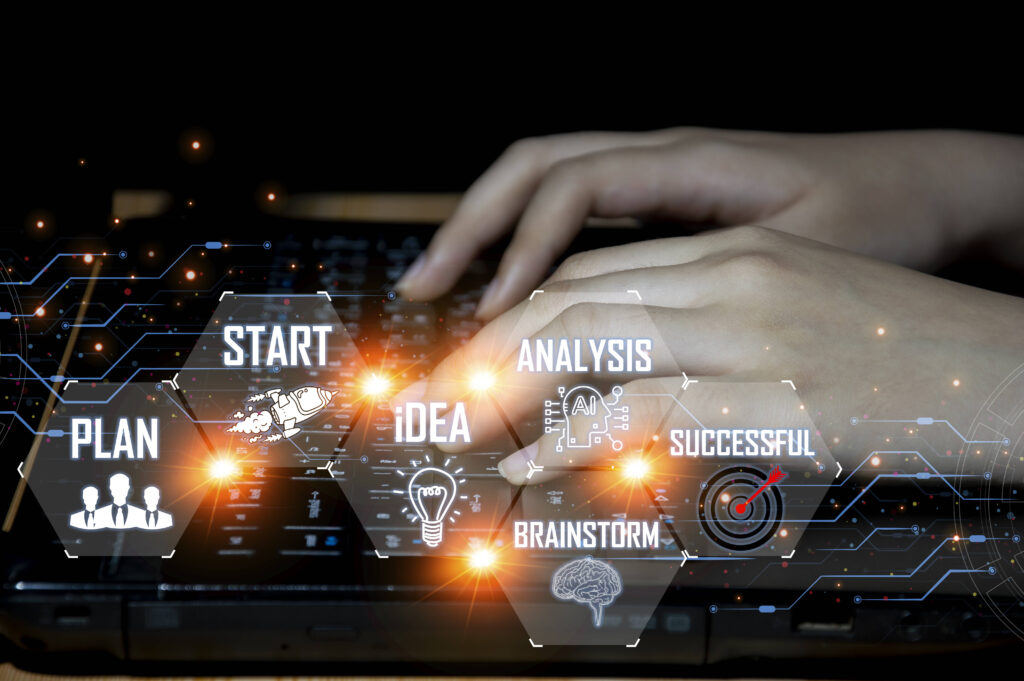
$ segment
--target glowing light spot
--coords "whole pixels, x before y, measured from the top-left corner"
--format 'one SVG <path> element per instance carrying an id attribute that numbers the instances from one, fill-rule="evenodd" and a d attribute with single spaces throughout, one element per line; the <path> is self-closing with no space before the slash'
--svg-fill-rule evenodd
<path id="1" fill-rule="evenodd" d="M 94 260 L 94 256 L 91 254 L 85 254 L 83 258 L 84 262 L 87 264 L 91 264 Z"/>
<path id="2" fill-rule="evenodd" d="M 237 474 L 237 468 L 234 462 L 228 459 L 220 459 L 213 462 L 210 467 L 210 477 L 217 479 L 222 479 L 229 478 Z"/>
<path id="3" fill-rule="evenodd" d="M 96 343 L 94 346 L 95 351 L 100 352 L 103 350 L 103 344 L 101 343 Z"/>
<path id="4" fill-rule="evenodd" d="M 635 458 L 627 462 L 623 468 L 623 475 L 628 478 L 636 480 L 641 480 L 649 473 L 649 464 L 641 458 Z"/>
<path id="5" fill-rule="evenodd" d="M 38 220 L 36 223 L 36 227 L 37 229 L 41 229 L 45 226 L 45 222 L 42 220 Z"/>
<path id="6" fill-rule="evenodd" d="M 113 221 L 115 225 L 116 225 L 120 223 L 120 219 L 115 217 Z"/>
<path id="7" fill-rule="evenodd" d="M 150 257 L 155 257 L 155 253 L 153 250 L 149 250 L 147 254 L 149 258 Z"/>
<path id="8" fill-rule="evenodd" d="M 272 201 L 276 200 L 276 194 L 272 192 L 267 194 L 267 200 Z"/>
<path id="9" fill-rule="evenodd" d="M 363 394 L 367 396 L 378 396 L 388 392 L 391 386 L 391 381 L 388 377 L 377 374 L 371 374 L 364 380 L 362 388 Z"/>
<path id="10" fill-rule="evenodd" d="M 37 308 L 34 314 L 39 317 L 41 317 L 45 315 L 45 309 L 44 307 L 41 307 Z"/>
<path id="11" fill-rule="evenodd" d="M 485 371 L 478 371 L 470 378 L 469 385 L 472 390 L 480 392 L 484 392 L 490 389 L 495 383 L 495 378 L 492 373 Z"/>
<path id="12" fill-rule="evenodd" d="M 479 570 L 483 570 L 492 566 L 496 561 L 496 557 L 494 553 L 487 549 L 478 549 L 470 554 L 469 559 L 469 563 L 472 568 Z"/>
<path id="13" fill-rule="evenodd" d="M 786 529 L 781 529 L 779 535 L 784 538 L 788 536 L 788 530 Z"/>
<path id="14" fill-rule="evenodd" d="M 722 414 L 728 414 L 729 412 L 729 408 L 727 407 L 723 407 L 722 410 Z"/>
<path id="15" fill-rule="evenodd" d="M 199 140 L 194 140 L 191 144 L 192 149 L 197 150 L 201 147 L 201 144 Z"/>
<path id="16" fill-rule="evenodd" d="M 955 387 L 959 387 L 961 383 L 959 379 L 954 379 L 952 383 L 953 386 Z"/>
<path id="17" fill-rule="evenodd" d="M 191 281 L 195 279 L 196 277 L 196 273 L 192 270 L 187 270 L 185 274 L 186 279 Z"/>
<path id="18" fill-rule="evenodd" d="M 728 493 L 723 493 L 720 497 L 721 502 L 723 503 L 727 503 L 729 502 L 731 497 Z"/>
<path id="19" fill-rule="evenodd" d="M 871 458 L 870 462 L 873 467 L 877 467 L 880 465 L 881 461 L 880 457 L 876 456 L 875 456 Z"/>
<path id="20" fill-rule="evenodd" d="M 959 535 L 954 535 L 953 540 L 955 542 L 959 542 L 960 538 Z"/>
<path id="21" fill-rule="evenodd" d="M 886 332 L 885 328 L 880 326 L 877 330 L 877 335 L 880 336 L 884 336 Z"/>

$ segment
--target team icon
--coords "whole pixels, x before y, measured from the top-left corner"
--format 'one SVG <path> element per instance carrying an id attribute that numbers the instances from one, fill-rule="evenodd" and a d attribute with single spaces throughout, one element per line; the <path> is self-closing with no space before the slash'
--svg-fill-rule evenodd
<path id="1" fill-rule="evenodd" d="M 125 473 L 116 473 L 107 480 L 111 502 L 99 507 L 100 491 L 95 485 L 88 485 L 82 488 L 81 495 L 83 509 L 70 514 L 69 523 L 72 528 L 89 531 L 94 530 L 125 529 L 158 530 L 168 529 L 173 526 L 173 519 L 171 514 L 160 509 L 160 489 L 155 486 L 147 486 L 143 491 L 142 495 L 144 506 L 140 507 L 127 503 L 132 491 L 130 479 Z"/>
<path id="2" fill-rule="evenodd" d="M 586 449 L 607 442 L 616 452 L 623 448 L 622 440 L 616 437 L 614 432 L 629 431 L 629 406 L 620 403 L 623 391 L 620 385 L 614 387 L 610 398 L 606 398 L 600 391 L 588 385 L 580 385 L 568 389 L 564 386 L 558 386 L 559 400 L 545 400 L 544 423 L 545 433 L 559 433 L 554 451 L 562 452 L 568 449 Z"/>
<path id="3" fill-rule="evenodd" d="M 237 422 L 228 428 L 227 432 L 250 434 L 249 443 L 264 442 L 271 443 L 286 438 L 290 438 L 301 432 L 299 425 L 313 418 L 328 406 L 337 392 L 311 385 L 287 391 L 278 388 L 252 395 L 246 400 L 248 404 L 245 411 L 238 411 L 231 415 Z M 264 409 L 255 410 L 259 403 L 267 403 Z M 275 428 L 277 432 L 269 433 Z"/>

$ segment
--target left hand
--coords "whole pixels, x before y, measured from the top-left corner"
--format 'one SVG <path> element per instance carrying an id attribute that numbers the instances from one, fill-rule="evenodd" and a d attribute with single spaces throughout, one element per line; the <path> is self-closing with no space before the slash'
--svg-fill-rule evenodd
<path id="1" fill-rule="evenodd" d="M 490 366 L 497 373 L 497 396 L 513 424 L 535 415 L 565 375 L 515 372 L 520 338 L 652 337 L 665 344 L 654 351 L 654 371 L 624 386 L 627 393 L 675 393 L 680 385 L 680 368 L 689 375 L 744 381 L 792 380 L 829 443 L 844 442 L 851 415 L 898 414 L 897 418 L 950 416 L 957 423 L 971 420 L 982 400 L 1021 359 L 1019 332 L 1024 326 L 1024 303 L 1019 299 L 955 283 L 766 228 L 746 226 L 691 236 L 643 242 L 585 253 L 569 258 L 542 287 L 546 294 L 504 313 L 438 367 L 428 380 L 407 388 L 395 401 L 458 401 L 466 396 L 466 380 L 477 367 Z M 556 462 L 552 436 L 545 436 L 506 458 L 500 468 L 509 482 L 525 483 L 528 458 L 542 465 Z M 644 422 L 665 411 L 635 398 L 631 404 L 631 432 L 640 434 L 658 425 Z M 474 439 L 497 435 L 505 428 L 492 411 L 480 410 L 471 422 Z M 613 305 L 599 302 L 607 291 L 640 290 L 643 304 Z M 864 456 L 862 451 L 833 447 L 835 457 Z M 590 458 L 612 453 L 590 450 Z M 545 479 L 534 475 L 531 484 Z"/>

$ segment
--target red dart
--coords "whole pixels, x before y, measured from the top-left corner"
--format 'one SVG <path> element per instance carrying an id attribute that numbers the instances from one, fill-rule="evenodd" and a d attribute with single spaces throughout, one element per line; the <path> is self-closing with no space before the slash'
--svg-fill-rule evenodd
<path id="1" fill-rule="evenodd" d="M 779 466 L 775 466 L 770 472 L 767 481 L 762 484 L 746 501 L 738 503 L 735 509 L 737 513 L 741 515 L 745 513 L 748 505 L 769 486 L 778 482 L 788 475 L 783 472 Z"/>

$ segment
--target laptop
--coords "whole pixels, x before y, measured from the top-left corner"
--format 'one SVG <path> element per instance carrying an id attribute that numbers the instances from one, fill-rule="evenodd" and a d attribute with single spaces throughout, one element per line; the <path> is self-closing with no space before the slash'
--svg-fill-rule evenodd
<path id="1" fill-rule="evenodd" d="M 284 673 L 331 671 L 346 674 L 429 673 L 620 675 L 715 675 L 890 676 L 892 656 L 910 656 L 921 669 L 960 669 L 1013 656 L 1020 647 L 1013 628 L 1022 611 L 1010 586 L 964 571 L 951 509 L 957 493 L 942 477 L 899 479 L 836 480 L 793 556 L 716 559 L 685 553 L 636 641 L 628 645 L 546 645 L 532 637 L 496 578 L 465 570 L 465 558 L 409 556 L 398 538 L 392 555 L 384 555 L 367 534 L 402 530 L 392 517 L 356 514 L 325 462 L 331 458 L 299 457 L 287 467 L 267 468 L 243 464 L 230 483 L 207 488 L 169 557 L 71 555 L 30 487 L 23 485 L 19 465 L 32 450 L 50 392 L 25 375 L 50 376 L 67 340 L 57 328 L 8 339 L 4 350 L 29 357 L 26 371 L 5 359 L 6 397 L 27 423 L 8 416 L 3 429 L 5 531 L 0 534 L 0 630 L 5 658 L 26 669 L 80 673 Z M 113 385 L 145 367 L 170 367 L 153 381 L 173 380 L 224 293 L 286 296 L 327 291 L 350 336 L 364 355 L 411 381 L 480 329 L 471 313 L 495 267 L 500 245 L 475 262 L 454 292 L 435 302 L 408 302 L 392 294 L 395 280 L 428 243 L 433 228 L 419 224 L 309 221 L 276 215 L 249 216 L 241 226 L 171 216 L 137 219 L 113 238 L 143 264 L 151 252 L 157 274 L 190 243 L 256 244 L 260 247 L 190 252 L 183 262 L 200 275 L 197 282 L 99 285 L 91 293 L 100 322 L 127 300 L 153 305 L 99 328 L 81 328 L 82 338 L 119 349 L 97 357 L 71 356 L 67 375 L 102 375 Z M 635 228 L 586 229 L 573 248 L 580 251 L 637 239 Z M 508 522 L 530 516 L 492 466 L 484 465 L 479 476 L 509 503 Z M 893 450 L 923 450 L 920 439 L 878 430 Z M 84 293 L 81 287 L 53 302 L 70 307 Z M 673 234 L 671 228 L 649 226 L 643 238 Z M 898 471 L 906 462 L 886 460 L 882 465 Z M 154 328 L 182 333 L 146 336 Z"/>

